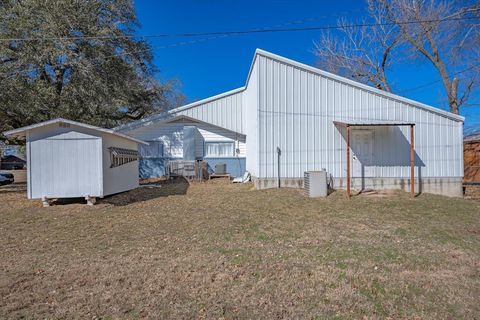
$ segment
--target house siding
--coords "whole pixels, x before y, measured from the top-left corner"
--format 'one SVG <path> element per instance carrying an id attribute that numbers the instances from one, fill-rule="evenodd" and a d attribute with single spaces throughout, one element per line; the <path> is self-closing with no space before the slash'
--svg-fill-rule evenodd
<path id="1" fill-rule="evenodd" d="M 233 142 L 236 149 L 238 148 L 240 152 L 237 157 L 233 155 L 229 158 L 213 158 L 205 157 L 204 159 L 213 169 L 215 164 L 221 161 L 227 164 L 227 168 L 232 168 L 232 176 L 243 175 L 245 168 L 246 144 L 244 136 L 235 133 L 231 131 L 208 124 L 189 121 L 178 121 L 170 123 L 159 123 L 141 127 L 128 132 L 128 135 L 145 141 L 162 141 L 164 145 L 164 153 L 162 158 L 145 158 L 140 160 L 139 173 L 141 178 L 157 177 L 165 175 L 165 168 L 168 160 L 182 159 L 183 155 L 183 128 L 186 126 L 195 126 L 198 130 L 199 134 L 195 135 L 196 153 L 199 155 L 204 153 L 203 147 L 205 142 Z M 241 165 L 236 164 L 241 163 Z"/>

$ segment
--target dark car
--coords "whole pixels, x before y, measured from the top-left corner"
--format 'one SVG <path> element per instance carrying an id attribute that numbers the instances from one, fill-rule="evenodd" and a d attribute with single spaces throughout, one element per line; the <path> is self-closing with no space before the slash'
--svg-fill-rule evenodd
<path id="1" fill-rule="evenodd" d="M 14 175 L 10 173 L 4 172 L 0 172 L 0 185 L 4 185 L 13 183 L 14 181 Z"/>
<path id="2" fill-rule="evenodd" d="M 10 155 L 2 157 L 0 165 L 0 169 L 3 170 L 20 170 L 25 168 L 26 162 L 26 161 L 16 156 L 12 155 Z"/>

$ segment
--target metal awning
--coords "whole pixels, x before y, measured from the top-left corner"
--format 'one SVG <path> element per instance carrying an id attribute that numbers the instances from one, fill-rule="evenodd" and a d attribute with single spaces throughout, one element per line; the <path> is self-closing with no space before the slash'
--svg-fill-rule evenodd
<path id="1" fill-rule="evenodd" d="M 412 198 L 415 197 L 414 182 L 414 130 L 415 124 L 408 122 L 393 121 L 383 120 L 378 121 L 376 120 L 356 120 L 347 122 L 345 121 L 335 121 L 334 119 L 333 123 L 338 126 L 346 128 L 346 149 L 347 183 L 347 196 L 350 197 L 351 195 L 350 184 L 351 184 L 350 161 L 350 132 L 352 127 L 363 127 L 386 126 L 410 126 L 410 190 Z"/>
<path id="2" fill-rule="evenodd" d="M 397 121 L 379 120 L 354 120 L 350 121 L 338 120 L 334 120 L 333 123 L 340 126 L 345 127 L 355 127 L 376 126 L 414 126 L 415 124 L 416 123 L 406 122 Z"/>

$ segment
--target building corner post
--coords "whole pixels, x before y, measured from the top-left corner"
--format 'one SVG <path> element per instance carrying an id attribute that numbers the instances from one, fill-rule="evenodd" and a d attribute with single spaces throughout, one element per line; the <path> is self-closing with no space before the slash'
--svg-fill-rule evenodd
<path id="1" fill-rule="evenodd" d="M 410 184 L 411 193 L 411 197 L 414 198 L 415 196 L 415 191 L 414 184 L 415 186 L 414 179 L 415 157 L 414 150 L 414 124 L 410 125 L 410 180 L 411 186 Z"/>
<path id="2" fill-rule="evenodd" d="M 351 176 L 350 169 L 350 126 L 347 125 L 346 128 L 347 139 L 346 154 L 347 177 L 346 181 L 347 185 L 347 197 L 350 198 L 351 196 L 350 183 L 351 185 L 351 179 L 350 174 Z"/>

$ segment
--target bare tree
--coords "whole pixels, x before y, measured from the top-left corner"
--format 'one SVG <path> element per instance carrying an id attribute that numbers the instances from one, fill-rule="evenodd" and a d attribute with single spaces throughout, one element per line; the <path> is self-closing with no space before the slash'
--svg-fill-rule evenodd
<path id="1" fill-rule="evenodd" d="M 340 34 L 335 34 L 331 32 L 326 32 L 321 35 L 321 40 L 315 43 L 314 53 L 318 58 L 317 66 L 328 71 L 342 75 L 385 91 L 392 92 L 392 88 L 386 73 L 388 69 L 395 59 L 392 54 L 394 50 L 400 43 L 401 38 L 397 27 L 388 22 L 387 13 L 386 8 L 375 1 L 367 0 L 369 17 L 363 20 L 360 28 L 352 27 L 344 18 L 338 22 Z"/>
<path id="2" fill-rule="evenodd" d="M 414 56 L 419 55 L 427 59 L 437 71 L 441 78 L 447 97 L 450 111 L 459 114 L 459 108 L 467 99 L 477 81 L 478 68 L 471 64 L 474 52 L 471 48 L 480 44 L 475 42 L 475 26 L 471 19 L 480 9 L 479 3 L 467 5 L 461 1 L 450 1 L 444 2 L 432 0 L 420 0 L 416 1 L 406 0 L 377 0 L 385 9 L 391 22 L 397 25 L 402 38 L 412 47 Z M 463 78 L 457 77 L 462 72 Z M 472 71 L 467 77 L 467 71 Z"/>
<path id="3" fill-rule="evenodd" d="M 315 46 L 315 53 L 319 58 L 318 64 L 323 68 L 374 86 L 380 89 L 392 92 L 392 87 L 387 78 L 386 71 L 392 64 L 400 62 L 399 55 L 409 60 L 427 59 L 439 74 L 445 90 L 450 112 L 458 114 L 460 106 L 465 103 L 478 84 L 480 68 L 480 5 L 478 1 L 404 0 L 368 0 L 368 19 L 362 28 L 354 28 L 343 21 L 339 23 L 341 34 L 333 37 L 331 33 L 322 34 L 321 39 Z"/>

